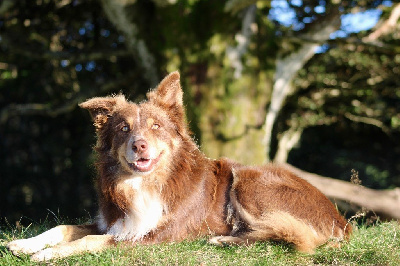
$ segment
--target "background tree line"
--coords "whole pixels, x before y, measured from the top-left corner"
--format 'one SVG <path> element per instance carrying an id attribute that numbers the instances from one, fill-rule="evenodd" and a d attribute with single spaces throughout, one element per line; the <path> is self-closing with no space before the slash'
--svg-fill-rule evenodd
<path id="1" fill-rule="evenodd" d="M 56 216 L 93 217 L 96 203 L 92 186 L 95 175 L 91 148 L 95 141 L 89 115 L 77 107 L 78 103 L 91 97 L 123 92 L 132 100 L 141 101 L 149 90 L 169 71 L 180 70 L 190 125 L 198 143 L 210 158 L 226 156 L 247 164 L 260 164 L 269 161 L 288 162 L 306 171 L 349 181 L 352 168 L 358 172 L 363 185 L 378 189 L 400 186 L 400 84 L 399 5 L 396 1 L 278 0 L 233 0 L 223 1 L 201 0 L 45 0 L 23 1 L 3 0 L 0 5 L 0 210 L 1 222 L 14 223 L 17 219 L 24 223 Z M 367 23 L 374 17 L 379 19 L 375 26 L 361 31 L 348 24 L 359 13 L 370 18 L 357 24 Z"/>

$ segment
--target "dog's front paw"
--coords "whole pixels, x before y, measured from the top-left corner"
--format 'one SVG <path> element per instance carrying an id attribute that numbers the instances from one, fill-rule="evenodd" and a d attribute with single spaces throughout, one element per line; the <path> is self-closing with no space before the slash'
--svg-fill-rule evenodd
<path id="1" fill-rule="evenodd" d="M 225 244 L 222 240 L 223 236 L 216 236 L 214 237 L 213 237 L 209 239 L 209 243 L 210 243 L 214 245 L 220 246 L 224 246 Z"/>
<path id="2" fill-rule="evenodd" d="M 220 246 L 225 246 L 234 244 L 237 245 L 245 244 L 249 244 L 252 242 L 247 239 L 242 238 L 238 237 L 230 236 L 216 236 L 211 238 L 210 237 L 209 242 L 212 244 Z"/>
<path id="3" fill-rule="evenodd" d="M 54 258 L 54 255 L 53 248 L 49 248 L 42 250 L 38 252 L 31 256 L 31 260 L 34 261 L 39 262 L 46 261 L 50 260 Z"/>
<path id="4" fill-rule="evenodd" d="M 31 254 L 35 253 L 40 250 L 41 250 L 41 248 L 36 242 L 31 240 L 32 239 L 18 239 L 20 240 L 15 240 L 7 244 L 7 248 L 15 255 L 26 254 Z"/>

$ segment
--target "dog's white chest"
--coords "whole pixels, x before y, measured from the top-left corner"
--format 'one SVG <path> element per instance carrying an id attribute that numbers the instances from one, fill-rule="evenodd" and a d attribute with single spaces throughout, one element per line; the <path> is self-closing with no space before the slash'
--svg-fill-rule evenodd
<path id="1" fill-rule="evenodd" d="M 137 241 L 144 237 L 149 232 L 157 227 L 163 215 L 163 206 L 159 196 L 142 189 L 142 177 L 136 177 L 125 181 L 124 182 L 135 190 L 134 197 L 132 200 L 132 209 L 126 213 L 124 218 L 119 219 L 107 230 L 107 234 L 114 235 L 116 240 L 120 241 L 125 240 Z M 103 225 L 106 229 L 108 226 L 104 224 L 104 218 L 100 212 L 99 219 L 99 226 L 101 230 Z"/>

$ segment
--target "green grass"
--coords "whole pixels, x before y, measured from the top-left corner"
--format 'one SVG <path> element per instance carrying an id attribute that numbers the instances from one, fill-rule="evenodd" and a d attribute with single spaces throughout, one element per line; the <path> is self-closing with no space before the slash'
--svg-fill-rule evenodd
<path id="1" fill-rule="evenodd" d="M 325 265 L 400 265 L 400 227 L 398 222 L 387 222 L 369 226 L 360 226 L 355 229 L 351 240 L 343 245 L 341 249 L 336 249 L 325 247 L 318 248 L 315 254 L 307 255 L 295 251 L 288 245 L 270 242 L 257 243 L 247 247 L 241 246 L 217 247 L 208 243 L 206 239 L 201 239 L 194 241 L 185 241 L 181 243 L 166 243 L 146 246 L 138 245 L 132 248 L 120 247 L 111 248 L 99 253 L 79 255 L 53 261 L 54 265 L 312 265 L 316 264 Z M 14 239 L 30 237 L 48 229 L 44 226 L 34 226 L 18 229 L 7 226 L 0 229 L 0 265 L 40 265 L 30 261 L 29 256 L 15 257 L 5 247 L 7 242 Z"/>

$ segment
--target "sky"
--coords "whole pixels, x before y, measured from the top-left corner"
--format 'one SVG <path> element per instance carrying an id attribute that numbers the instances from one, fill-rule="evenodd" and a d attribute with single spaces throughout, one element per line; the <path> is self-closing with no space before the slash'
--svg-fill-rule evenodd
<path id="1" fill-rule="evenodd" d="M 332 39 L 340 37 L 345 37 L 351 33 L 355 33 L 373 28 L 379 20 L 382 13 L 382 11 L 378 9 L 372 9 L 361 12 L 353 14 L 346 14 L 341 16 L 341 28 L 336 32 L 331 35 Z M 293 9 L 290 8 L 286 0 L 272 0 L 271 5 L 271 9 L 269 15 L 270 18 L 276 20 L 283 25 L 288 27 L 292 26 L 294 30 L 300 30 L 304 27 L 304 23 L 311 22 L 311 19 L 298 23 L 295 22 L 296 15 Z M 321 13 L 325 12 L 325 8 L 323 4 L 326 1 L 318 1 L 322 4 L 315 7 L 314 11 L 317 13 Z M 302 0 L 291 0 L 291 4 L 298 6 L 303 5 Z M 387 0 L 382 3 L 387 6 L 392 6 L 392 1 Z"/>

